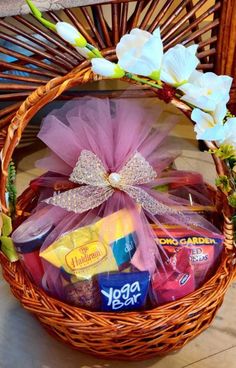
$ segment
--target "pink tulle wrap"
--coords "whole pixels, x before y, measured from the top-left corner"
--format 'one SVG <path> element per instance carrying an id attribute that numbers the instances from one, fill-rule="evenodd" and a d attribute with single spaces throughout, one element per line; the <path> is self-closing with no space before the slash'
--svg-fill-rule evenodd
<path id="1" fill-rule="evenodd" d="M 184 216 L 173 209 L 190 205 L 188 193 L 196 204 L 211 205 L 209 197 L 200 174 L 192 172 L 178 171 L 173 168 L 172 163 L 179 153 L 170 142 L 168 134 L 177 122 L 177 115 L 163 113 L 162 109 L 158 104 L 150 105 L 140 100 L 124 99 L 102 99 L 86 97 L 67 102 L 59 110 L 55 110 L 45 118 L 38 136 L 51 150 L 51 155 L 37 162 L 37 166 L 50 172 L 34 181 L 32 185 L 38 185 L 42 187 L 41 200 L 52 196 L 55 182 L 59 181 L 69 182 L 69 177 L 73 170 L 82 151 L 87 150 L 92 152 L 99 157 L 108 173 L 117 172 L 121 169 L 135 152 L 139 152 L 155 170 L 158 178 L 141 186 L 144 190 L 159 202 L 168 206 L 174 210 L 161 216 L 151 214 L 138 207 L 132 198 L 124 192 L 118 190 L 105 202 L 98 207 L 80 214 L 71 212 L 59 207 L 40 202 L 31 218 L 35 220 L 35 226 L 50 222 L 54 225 L 54 229 L 46 239 L 41 249 L 44 250 L 64 233 L 92 223 L 121 209 L 125 208 L 129 209 L 135 224 L 137 240 L 137 250 L 132 259 L 132 265 L 139 270 L 147 270 L 152 274 L 161 272 L 163 278 L 166 256 L 162 247 L 157 245 L 154 239 L 154 234 L 150 223 L 156 224 L 168 234 L 164 224 L 178 224 L 187 228 L 194 225 L 196 234 L 201 235 L 201 229 L 208 229 L 219 236 L 219 231 L 209 222 L 204 218 L 190 211 Z M 59 276 L 60 270 L 44 261 L 45 274 L 43 284 L 49 291 L 58 297 L 63 298 Z M 178 188 L 168 192 L 163 192 L 153 187 L 173 184 L 185 189 L 185 194 L 178 195 Z"/>

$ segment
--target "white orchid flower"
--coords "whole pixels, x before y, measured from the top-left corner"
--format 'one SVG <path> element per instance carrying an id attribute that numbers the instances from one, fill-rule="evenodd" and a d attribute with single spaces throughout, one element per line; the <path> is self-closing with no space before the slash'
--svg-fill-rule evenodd
<path id="1" fill-rule="evenodd" d="M 118 58 L 118 63 L 125 71 L 139 75 L 149 77 L 155 80 L 160 80 L 160 70 L 162 62 L 163 54 L 163 45 L 161 39 L 160 32 L 159 28 L 155 30 L 152 34 L 144 30 L 139 29 L 135 28 L 128 34 L 123 36 L 120 41 L 117 45 L 116 49 L 116 53 Z"/>
<path id="2" fill-rule="evenodd" d="M 226 122 L 223 127 L 224 127 L 224 135 L 219 139 L 217 143 L 222 144 L 229 144 L 235 147 L 236 147 L 236 118 L 228 118 Z"/>
<path id="3" fill-rule="evenodd" d="M 202 73 L 194 71 L 191 76 L 189 82 L 179 87 L 179 89 L 185 94 L 181 99 L 199 108 L 203 109 L 207 111 L 214 111 L 221 100 L 228 102 L 230 97 L 229 93 L 233 79 L 231 77 L 222 75 L 218 76 L 214 73 L 210 72 Z"/>
<path id="4" fill-rule="evenodd" d="M 209 113 L 213 116 L 213 117 L 216 124 L 221 123 L 219 124 L 223 124 L 223 121 L 225 117 L 227 112 L 227 108 L 226 103 L 227 105 L 228 100 L 221 100 L 216 106 L 214 111 Z"/>
<path id="5" fill-rule="evenodd" d="M 183 84 L 188 82 L 189 78 L 199 63 L 199 60 L 196 56 L 196 52 L 199 45 L 192 45 L 188 47 L 184 47 L 183 45 L 177 45 L 171 48 L 164 54 L 163 59 L 161 71 L 161 80 L 175 87 L 177 87 Z"/>
<path id="6" fill-rule="evenodd" d="M 75 47 L 83 48 L 87 45 L 87 41 L 86 40 L 82 35 L 75 27 L 68 23 L 64 22 L 59 22 L 55 25 L 57 33 L 60 37 L 70 44 Z"/>
<path id="7" fill-rule="evenodd" d="M 111 78 L 121 78 L 125 75 L 125 71 L 117 64 L 113 63 L 106 59 L 102 58 L 94 58 L 91 60 L 92 66 L 92 71 L 97 74 L 103 76 Z"/>
<path id="8" fill-rule="evenodd" d="M 191 119 L 196 123 L 194 129 L 197 134 L 197 139 L 207 140 L 212 141 L 218 141 L 225 138 L 225 132 L 223 123 L 223 119 L 220 123 L 220 118 L 215 116 L 215 118 L 210 114 L 203 111 L 197 108 L 196 108 L 192 110 Z"/>
<path id="9" fill-rule="evenodd" d="M 215 111 L 211 112 L 205 112 L 197 108 L 194 108 L 191 115 L 192 120 L 196 123 L 194 129 L 197 134 L 197 139 L 209 140 L 214 141 L 222 141 L 226 138 L 226 133 L 224 121 L 227 111 L 226 105 L 227 101 L 223 100 L 216 106 Z"/>

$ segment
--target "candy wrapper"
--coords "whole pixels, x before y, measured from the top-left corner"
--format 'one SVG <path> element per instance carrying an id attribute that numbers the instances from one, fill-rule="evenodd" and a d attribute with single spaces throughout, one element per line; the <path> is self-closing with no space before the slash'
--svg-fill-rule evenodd
<path id="1" fill-rule="evenodd" d="M 191 209 L 201 206 L 213 207 L 201 176 L 197 173 L 175 170 L 172 163 L 179 153 L 171 143 L 168 134 L 178 120 L 174 114 L 163 114 L 161 107 L 141 100 L 83 98 L 68 102 L 60 109 L 53 112 L 46 117 L 40 130 L 39 137 L 51 150 L 51 156 L 40 160 L 37 165 L 49 171 L 31 183 L 33 189 L 39 191 L 39 203 L 29 219 L 13 233 L 13 240 L 19 252 L 24 255 L 30 253 L 30 257 L 23 256 L 22 260 L 35 282 L 52 295 L 74 305 L 94 310 L 119 311 L 146 308 L 150 303 L 147 296 L 151 295 L 152 302 L 163 303 L 185 295 L 195 289 L 209 273 L 208 271 L 215 262 L 201 263 L 201 269 L 193 266 L 196 248 L 192 243 L 189 247 L 178 247 L 178 252 L 163 246 L 158 238 L 164 236 L 178 243 L 178 234 L 173 233 L 169 226 L 178 225 L 183 231 L 182 237 L 191 232 L 192 237 L 213 237 L 221 242 L 223 238 L 211 222 Z M 28 267 L 32 256 L 39 259 L 39 263 L 33 267 Z M 220 253 L 215 252 L 215 246 L 211 243 L 214 255 L 214 261 Z M 176 295 L 172 295 L 171 288 Z"/>

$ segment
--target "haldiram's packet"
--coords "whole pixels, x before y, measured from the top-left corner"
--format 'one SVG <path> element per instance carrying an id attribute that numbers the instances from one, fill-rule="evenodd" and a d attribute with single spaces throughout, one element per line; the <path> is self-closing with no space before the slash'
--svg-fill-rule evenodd
<path id="1" fill-rule="evenodd" d="M 80 228 L 74 231 L 65 234 L 47 248 L 40 253 L 41 257 L 62 270 L 78 279 L 88 279 L 97 274 L 104 272 L 117 271 L 125 268 L 132 257 L 136 249 L 135 240 L 135 230 L 133 220 L 128 210 L 123 209 L 108 216 L 103 218 L 94 224 Z"/>

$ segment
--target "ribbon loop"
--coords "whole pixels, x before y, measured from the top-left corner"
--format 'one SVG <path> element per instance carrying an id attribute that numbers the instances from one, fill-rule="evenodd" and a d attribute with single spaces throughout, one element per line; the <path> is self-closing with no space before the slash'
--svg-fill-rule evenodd
<path id="1" fill-rule="evenodd" d="M 155 171 L 152 167 L 139 152 L 136 152 L 126 164 L 120 171 L 119 174 L 121 175 L 122 179 L 122 183 L 124 186 L 127 185 L 136 185 L 145 184 L 155 179 L 157 175 Z"/>
<path id="2" fill-rule="evenodd" d="M 63 193 L 57 194 L 50 198 L 45 200 L 46 203 L 53 205 L 58 206 L 67 210 L 68 211 L 72 211 L 79 214 L 89 210 L 97 207 L 107 200 L 113 193 L 115 191 L 109 186 L 103 188 L 96 186 L 87 185 L 83 186 L 69 190 Z"/>
<path id="3" fill-rule="evenodd" d="M 84 184 L 101 187 L 108 186 L 109 184 L 107 181 L 107 174 L 103 164 L 101 160 L 92 152 L 87 150 L 83 150 L 70 176 L 70 180 L 78 184 Z"/>
<path id="4" fill-rule="evenodd" d="M 69 190 L 63 193 L 56 194 L 44 202 L 54 205 L 76 213 L 82 213 L 86 211 L 97 207 L 103 203 L 112 196 L 115 190 L 121 190 L 126 193 L 138 203 L 147 211 L 153 215 L 160 214 L 176 213 L 176 211 L 158 201 L 138 185 L 146 184 L 152 181 L 156 178 L 156 172 L 144 157 L 138 151 L 133 155 L 118 173 L 107 173 L 101 160 L 92 152 L 87 150 L 83 150 L 70 176 L 70 180 L 78 184 L 83 184 L 83 186 Z"/>

